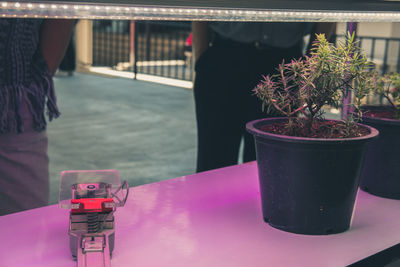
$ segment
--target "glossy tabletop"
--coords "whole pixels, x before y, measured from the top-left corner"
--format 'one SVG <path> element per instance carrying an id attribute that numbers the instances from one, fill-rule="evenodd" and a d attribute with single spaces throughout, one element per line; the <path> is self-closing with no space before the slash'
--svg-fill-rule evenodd
<path id="1" fill-rule="evenodd" d="M 287 233 L 273 228 L 262 221 L 257 175 L 256 162 L 245 164 L 211 171 L 132 188 L 126 206 L 116 211 L 116 234 L 115 247 L 112 259 L 112 266 L 175 266 L 319 266 L 346 266 L 399 243 L 400 239 L 400 201 L 379 198 L 359 191 L 351 229 L 344 233 L 326 236 L 310 236 Z M 0 217 L 0 266 L 76 266 L 70 255 L 68 233 L 68 210 L 63 210 L 55 205 Z"/>

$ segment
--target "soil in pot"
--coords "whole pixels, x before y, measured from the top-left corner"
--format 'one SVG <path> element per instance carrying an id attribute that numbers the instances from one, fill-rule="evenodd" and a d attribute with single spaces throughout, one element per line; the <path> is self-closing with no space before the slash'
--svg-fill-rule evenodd
<path id="1" fill-rule="evenodd" d="M 377 129 L 380 133 L 377 139 L 372 141 L 368 148 L 366 156 L 365 163 L 362 173 L 360 185 L 361 189 L 374 195 L 387 198 L 400 199 L 400 158 L 399 154 L 400 148 L 400 120 L 394 118 L 394 111 L 391 107 L 373 106 L 364 107 L 365 112 L 363 114 L 362 122 Z"/>
<path id="2" fill-rule="evenodd" d="M 294 137 L 268 133 L 262 130 L 286 122 L 281 118 L 271 118 L 254 121 L 247 124 L 248 131 L 253 134 L 255 138 L 263 216 L 264 220 L 272 226 L 285 231 L 302 234 L 321 235 L 339 233 L 347 230 L 350 226 L 362 165 L 368 141 L 379 133 L 376 130 L 367 126 L 359 126 L 369 133 L 365 136 L 350 138 L 335 138 L 331 139 L 319 138 Z"/>
<path id="3" fill-rule="evenodd" d="M 345 136 L 346 127 L 344 123 L 340 121 L 330 120 L 316 120 L 309 131 L 297 122 L 293 122 L 299 130 L 298 129 L 296 137 L 324 138 L 344 138 Z M 260 126 L 260 130 L 269 133 L 281 135 L 289 135 L 286 121 L 279 122 Z M 360 137 L 369 134 L 369 130 L 363 127 L 357 125 L 355 129 L 353 129 L 349 137 Z"/>

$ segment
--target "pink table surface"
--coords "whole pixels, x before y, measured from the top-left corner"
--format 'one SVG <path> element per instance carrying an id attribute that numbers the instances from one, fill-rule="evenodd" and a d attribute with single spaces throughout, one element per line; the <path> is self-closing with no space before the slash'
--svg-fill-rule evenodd
<path id="1" fill-rule="evenodd" d="M 125 207 L 116 211 L 116 242 L 112 260 L 113 266 L 257 266 L 327 266 L 345 266 L 399 243 L 400 239 L 400 201 L 379 198 L 359 191 L 351 230 L 344 233 L 326 236 L 310 236 L 287 233 L 273 228 L 262 221 L 256 163 L 245 164 L 182 177 L 160 182 L 131 188 L 131 192 Z M 0 217 L 0 266 L 76 266 L 69 252 L 68 221 L 68 211 L 53 205 L 46 207 Z"/>

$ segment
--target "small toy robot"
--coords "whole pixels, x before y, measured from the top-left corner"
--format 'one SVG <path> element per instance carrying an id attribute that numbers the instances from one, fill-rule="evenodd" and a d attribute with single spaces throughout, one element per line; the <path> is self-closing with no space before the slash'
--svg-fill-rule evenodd
<path id="1" fill-rule="evenodd" d="M 119 173 L 115 170 L 103 170 L 99 171 L 64 171 L 61 173 L 60 186 L 60 207 L 70 209 L 70 223 L 69 227 L 70 245 L 70 249 L 73 257 L 77 262 L 77 266 L 102 266 L 107 267 L 111 266 L 110 261 L 111 255 L 114 248 L 115 235 L 114 224 L 114 211 L 125 204 L 129 192 L 129 188 L 126 180 L 122 185 L 119 177 Z"/>

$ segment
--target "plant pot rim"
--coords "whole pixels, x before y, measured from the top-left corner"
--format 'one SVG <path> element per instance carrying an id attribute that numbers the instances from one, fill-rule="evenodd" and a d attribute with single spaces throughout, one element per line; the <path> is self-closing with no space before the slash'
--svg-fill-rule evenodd
<path id="1" fill-rule="evenodd" d="M 292 136 L 276 134 L 265 132 L 256 127 L 266 122 L 281 121 L 287 120 L 287 118 L 277 117 L 273 117 L 271 118 L 265 118 L 251 121 L 246 124 L 247 131 L 254 135 L 258 137 L 281 141 L 285 142 L 298 143 L 313 143 L 317 144 L 322 143 L 330 143 L 334 144 L 339 143 L 344 143 L 364 141 L 368 139 L 376 138 L 380 132 L 374 128 L 364 124 L 356 123 L 362 127 L 366 128 L 371 132 L 364 136 L 359 137 L 345 138 L 322 138 L 300 137 Z M 329 119 L 325 121 L 335 121 L 339 122 L 339 120 Z"/>
<path id="2" fill-rule="evenodd" d="M 400 125 L 400 121 L 399 119 L 381 118 L 373 117 L 365 115 L 362 115 L 362 120 L 364 120 L 372 122 L 379 124 L 387 124 Z M 369 110 L 377 110 L 394 109 L 390 106 L 386 105 L 364 105 L 360 108 L 365 111 L 364 109 Z"/>

